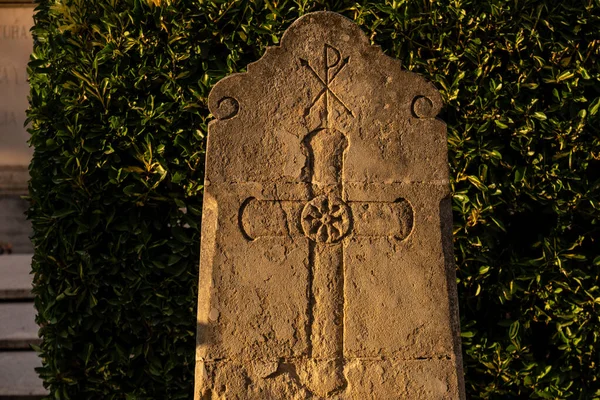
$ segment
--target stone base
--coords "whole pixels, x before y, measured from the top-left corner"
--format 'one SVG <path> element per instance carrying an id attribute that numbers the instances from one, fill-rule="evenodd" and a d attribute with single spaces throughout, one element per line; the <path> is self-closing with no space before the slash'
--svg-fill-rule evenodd
<path id="1" fill-rule="evenodd" d="M 380 399 L 436 400 L 455 400 L 464 398 L 459 383 L 463 378 L 456 375 L 456 360 L 380 360 L 354 359 L 347 361 L 343 370 L 342 385 L 336 385 L 338 380 L 335 373 L 318 375 L 311 374 L 311 370 L 317 371 L 319 362 L 314 360 L 276 361 L 257 361 L 245 363 L 253 367 L 247 369 L 230 361 L 214 361 L 197 364 L 197 389 L 196 398 L 204 400 L 235 400 L 284 400 L 316 399 L 351 400 Z M 324 361 L 325 365 L 331 362 Z"/>

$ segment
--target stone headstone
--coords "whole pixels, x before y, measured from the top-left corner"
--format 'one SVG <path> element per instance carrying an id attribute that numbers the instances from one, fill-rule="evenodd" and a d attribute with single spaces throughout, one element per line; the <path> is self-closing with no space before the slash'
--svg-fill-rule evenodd
<path id="1" fill-rule="evenodd" d="M 401 70 L 400 62 L 383 54 L 352 21 L 332 12 L 318 12 L 301 17 L 286 31 L 279 47 L 268 48 L 264 56 L 244 73 L 228 76 L 215 86 L 209 96 L 209 107 L 216 120 L 209 125 L 201 248 L 196 379 L 196 399 L 464 399 L 452 241 L 445 123 L 435 118 L 443 105 L 436 88 L 418 75 Z"/>

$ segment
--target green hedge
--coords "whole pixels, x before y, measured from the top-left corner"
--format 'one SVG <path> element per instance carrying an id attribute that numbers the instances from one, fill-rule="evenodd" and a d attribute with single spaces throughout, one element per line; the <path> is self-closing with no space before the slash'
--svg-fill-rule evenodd
<path id="1" fill-rule="evenodd" d="M 600 1 L 479 0 L 411 1 L 361 1 L 257 0 L 253 1 L 145 0 L 39 0 L 34 31 L 35 49 L 30 65 L 31 93 L 31 142 L 35 148 L 31 171 L 29 218 L 33 223 L 35 294 L 43 338 L 41 374 L 55 399 L 188 399 L 192 392 L 200 217 L 206 127 L 210 117 L 205 103 L 212 84 L 259 58 L 267 45 L 274 45 L 288 25 L 303 13 L 325 9 L 337 11 L 355 20 L 386 53 L 402 60 L 405 68 L 419 73 L 436 83 L 448 104 L 442 117 L 448 124 L 455 225 L 454 232 L 468 398 L 503 399 L 532 398 L 565 399 L 600 399 L 600 228 L 600 36 Z"/>

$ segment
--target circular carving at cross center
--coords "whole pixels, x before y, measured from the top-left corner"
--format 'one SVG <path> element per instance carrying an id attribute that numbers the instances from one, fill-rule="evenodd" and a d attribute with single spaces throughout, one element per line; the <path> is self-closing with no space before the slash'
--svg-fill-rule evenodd
<path id="1" fill-rule="evenodd" d="M 304 233 L 308 238 L 316 242 L 325 243 L 333 243 L 342 239 L 349 231 L 351 219 L 351 210 L 339 197 L 323 195 L 314 198 L 305 205 L 301 215 L 301 222 Z"/>

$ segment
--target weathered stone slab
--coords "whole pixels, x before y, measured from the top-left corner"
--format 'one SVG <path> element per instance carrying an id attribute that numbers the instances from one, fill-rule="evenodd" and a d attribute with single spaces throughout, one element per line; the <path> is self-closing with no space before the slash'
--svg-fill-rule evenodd
<path id="1" fill-rule="evenodd" d="M 0 349 L 22 349 L 29 350 L 31 344 L 39 345 L 42 341 L 38 336 L 38 332 L 39 328 L 35 322 L 36 311 L 33 303 L 0 303 Z"/>
<path id="2" fill-rule="evenodd" d="M 42 381 L 34 370 L 42 365 L 41 360 L 35 352 L 31 351 L 12 351 L 10 352 L 0 352 L 0 400 L 10 399 L 29 400 L 38 399 L 48 395 L 48 391 L 43 387 Z"/>
<path id="3" fill-rule="evenodd" d="M 28 254 L 13 254 L 9 255 L 0 255 L 0 300 L 21 300 L 34 298 L 31 292 L 32 286 L 32 281 L 33 277 L 30 273 L 31 269 L 32 255 Z"/>
<path id="4" fill-rule="evenodd" d="M 420 76 L 401 70 L 399 62 L 382 54 L 351 21 L 335 13 L 319 12 L 300 17 L 285 33 L 279 47 L 270 47 L 259 61 L 248 66 L 248 73 L 231 75 L 218 83 L 209 96 L 209 107 L 216 120 L 209 125 L 201 248 L 196 379 L 196 399 L 464 399 L 452 247 L 445 123 L 435 118 L 443 104 L 437 90 Z"/>

